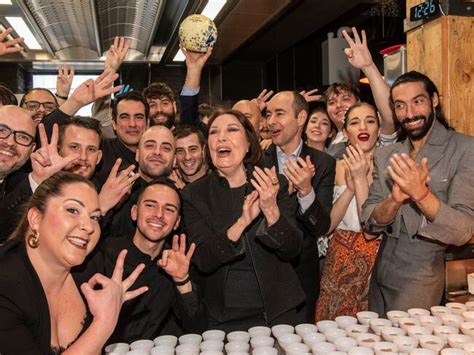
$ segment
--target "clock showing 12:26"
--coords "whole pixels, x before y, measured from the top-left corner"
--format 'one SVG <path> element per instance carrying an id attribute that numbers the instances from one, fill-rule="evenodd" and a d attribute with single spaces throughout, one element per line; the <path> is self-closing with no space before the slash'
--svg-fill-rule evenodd
<path id="1" fill-rule="evenodd" d="M 410 21 L 416 21 L 433 17 L 440 13 L 439 0 L 428 0 L 415 6 L 410 9 Z"/>

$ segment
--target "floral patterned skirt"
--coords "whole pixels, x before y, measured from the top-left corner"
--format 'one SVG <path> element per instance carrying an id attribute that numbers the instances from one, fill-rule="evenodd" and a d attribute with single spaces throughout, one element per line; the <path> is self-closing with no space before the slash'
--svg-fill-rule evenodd
<path id="1" fill-rule="evenodd" d="M 338 316 L 343 315 L 348 315 L 355 316 L 356 313 L 368 309 L 368 298 L 369 280 L 373 267 L 380 242 L 379 240 L 366 240 L 363 233 L 359 232 L 340 230 L 335 230 L 327 252 L 322 273 L 320 285 L 320 293 L 316 307 L 316 320 L 333 319 Z"/>

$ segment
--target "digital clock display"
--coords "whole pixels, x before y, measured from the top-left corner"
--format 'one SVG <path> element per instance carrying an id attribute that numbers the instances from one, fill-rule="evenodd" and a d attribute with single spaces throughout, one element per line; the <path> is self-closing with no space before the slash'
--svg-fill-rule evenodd
<path id="1" fill-rule="evenodd" d="M 410 20 L 412 21 L 416 21 L 429 18 L 439 14 L 440 12 L 439 4 L 439 0 L 428 0 L 411 8 L 410 13 Z"/>

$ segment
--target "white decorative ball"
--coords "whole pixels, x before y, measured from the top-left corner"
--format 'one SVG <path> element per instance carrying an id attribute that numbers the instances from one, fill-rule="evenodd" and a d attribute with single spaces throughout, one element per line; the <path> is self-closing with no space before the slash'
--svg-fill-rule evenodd
<path id="1" fill-rule="evenodd" d="M 207 17 L 199 14 L 193 14 L 184 19 L 179 28 L 179 37 L 181 46 L 190 51 L 201 52 L 206 52 L 209 47 L 213 46 L 217 38 L 217 29 L 215 23 Z"/>

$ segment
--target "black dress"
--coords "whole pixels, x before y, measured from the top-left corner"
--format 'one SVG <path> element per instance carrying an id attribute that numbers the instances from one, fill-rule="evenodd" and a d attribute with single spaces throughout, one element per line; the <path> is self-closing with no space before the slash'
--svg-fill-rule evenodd
<path id="1" fill-rule="evenodd" d="M 47 299 L 39 278 L 27 255 L 24 241 L 12 240 L 0 247 L 0 351 L 1 355 L 35 354 L 56 354 L 59 349 L 50 346 L 51 335 L 50 314 Z M 83 328 L 78 337 L 87 329 L 91 322 L 92 318 L 88 312 L 83 323 Z"/>

